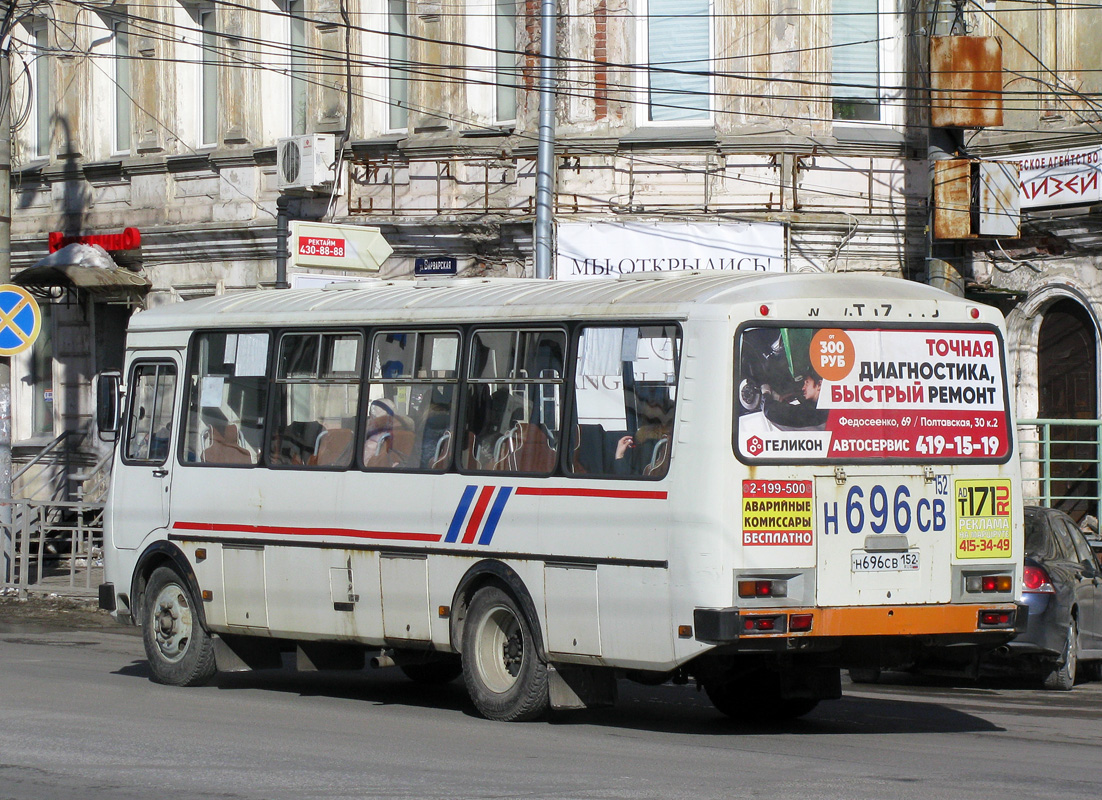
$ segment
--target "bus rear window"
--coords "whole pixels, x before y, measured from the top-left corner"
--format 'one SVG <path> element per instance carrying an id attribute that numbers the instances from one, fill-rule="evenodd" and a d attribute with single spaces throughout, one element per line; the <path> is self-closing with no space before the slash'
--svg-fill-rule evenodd
<path id="1" fill-rule="evenodd" d="M 759 326 L 742 328 L 736 341 L 735 452 L 744 463 L 895 460 L 911 463 L 1004 462 L 1010 455 L 1009 419 L 1002 343 L 996 330 L 987 328 L 942 330 Z"/>

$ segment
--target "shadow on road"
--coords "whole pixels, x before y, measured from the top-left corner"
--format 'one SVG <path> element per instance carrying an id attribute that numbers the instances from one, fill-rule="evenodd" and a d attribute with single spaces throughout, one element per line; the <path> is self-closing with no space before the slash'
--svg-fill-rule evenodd
<path id="1" fill-rule="evenodd" d="M 747 724 L 731 720 L 714 709 L 704 695 L 691 686 L 640 686 L 621 680 L 619 701 L 614 707 L 579 711 L 552 712 L 541 724 L 566 727 L 587 726 L 698 736 L 705 735 L 864 735 L 989 732 L 1004 729 L 981 717 L 939 703 L 913 699 L 846 696 L 840 700 L 824 702 L 802 719 L 776 723 Z M 460 680 L 435 687 L 410 682 L 396 670 L 341 672 L 298 672 L 286 669 L 219 674 L 207 689 L 181 689 L 166 686 L 165 691 L 259 691 L 288 693 L 305 697 L 321 697 L 386 706 L 401 706 L 459 712 L 471 717 L 478 717 Z M 151 673 L 145 661 L 135 661 L 115 673 L 130 677 L 151 679 Z"/>

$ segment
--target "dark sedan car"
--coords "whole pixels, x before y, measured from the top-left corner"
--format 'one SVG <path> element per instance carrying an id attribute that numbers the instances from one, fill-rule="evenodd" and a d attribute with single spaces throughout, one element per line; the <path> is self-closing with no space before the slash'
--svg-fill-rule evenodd
<path id="1" fill-rule="evenodd" d="M 1071 690 L 1077 676 L 1097 678 L 1102 657 L 1102 570 L 1091 548 L 1074 520 L 1058 510 L 1028 505 L 1025 509 L 1025 565 L 1023 579 L 1023 597 L 1030 609 L 1026 631 L 991 655 L 992 663 L 1000 663 L 1043 676 L 1045 687 L 1060 690 Z"/>
<path id="2" fill-rule="evenodd" d="M 1011 673 L 1032 675 L 1042 678 L 1046 689 L 1070 690 L 1077 679 L 1099 679 L 1102 666 L 1102 567 L 1086 538 L 1074 521 L 1062 511 L 1036 506 L 1026 506 L 1025 511 L 1025 562 L 1023 578 L 1023 600 L 1029 608 L 1027 629 L 1005 645 L 985 654 L 966 646 L 935 647 L 919 650 L 910 666 L 911 671 L 930 674 L 946 672 L 977 677 L 983 673 Z M 850 669 L 851 679 L 857 683 L 876 682 L 880 677 L 880 668 Z"/>

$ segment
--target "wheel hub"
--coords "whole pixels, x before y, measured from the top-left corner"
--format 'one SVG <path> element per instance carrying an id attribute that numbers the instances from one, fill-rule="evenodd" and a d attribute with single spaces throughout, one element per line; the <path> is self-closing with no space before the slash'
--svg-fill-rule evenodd
<path id="1" fill-rule="evenodd" d="M 158 596 L 152 621 L 157 647 L 165 658 L 172 661 L 182 658 L 186 651 L 190 640 L 191 622 L 191 613 L 186 598 L 177 586 L 166 586 Z"/>
<path id="2" fill-rule="evenodd" d="M 523 642 L 519 632 L 517 632 L 507 638 L 503 644 L 503 663 L 509 674 L 515 677 L 519 674 L 523 653 Z"/>

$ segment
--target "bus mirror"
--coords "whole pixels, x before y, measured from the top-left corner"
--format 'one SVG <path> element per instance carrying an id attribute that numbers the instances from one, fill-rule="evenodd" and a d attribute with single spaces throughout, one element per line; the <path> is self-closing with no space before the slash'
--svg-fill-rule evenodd
<path id="1" fill-rule="evenodd" d="M 106 441 L 116 441 L 121 414 L 122 394 L 121 373 L 117 371 L 108 371 L 99 374 L 97 378 L 96 396 L 97 400 L 97 422 L 100 438 Z"/>

